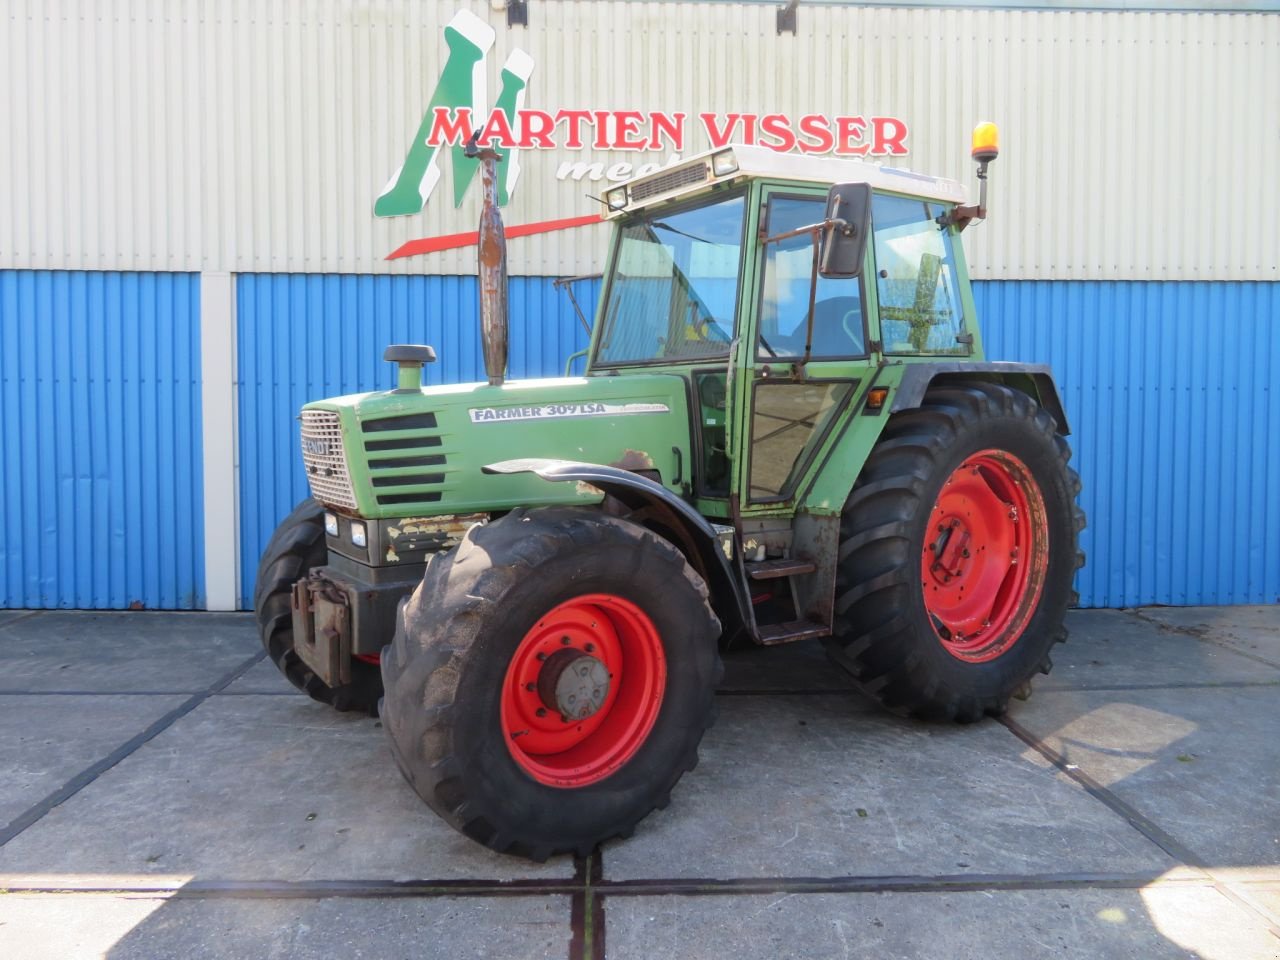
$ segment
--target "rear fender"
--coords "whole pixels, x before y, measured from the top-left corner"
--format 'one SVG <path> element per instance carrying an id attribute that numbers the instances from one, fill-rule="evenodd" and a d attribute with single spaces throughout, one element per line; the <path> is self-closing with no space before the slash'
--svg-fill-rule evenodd
<path id="1" fill-rule="evenodd" d="M 951 384 L 974 380 L 1004 385 L 1030 395 L 1055 421 L 1058 433 L 1065 436 L 1070 434 L 1069 426 L 1051 370 L 1047 365 L 1010 362 L 926 362 L 905 364 L 899 386 L 894 395 L 890 408 L 891 413 L 919 407 L 930 385 L 936 380 Z"/>
<path id="2" fill-rule="evenodd" d="M 498 462 L 481 467 L 486 474 L 532 473 L 548 482 L 577 482 L 591 484 L 633 512 L 644 511 L 644 517 L 638 521 L 668 539 L 684 556 L 709 587 L 713 609 L 721 621 L 725 637 L 732 637 L 746 629 L 751 620 L 748 594 L 741 577 L 721 548 L 718 536 L 706 519 L 687 503 L 662 485 L 636 473 L 615 467 L 563 460 L 530 458 Z"/>

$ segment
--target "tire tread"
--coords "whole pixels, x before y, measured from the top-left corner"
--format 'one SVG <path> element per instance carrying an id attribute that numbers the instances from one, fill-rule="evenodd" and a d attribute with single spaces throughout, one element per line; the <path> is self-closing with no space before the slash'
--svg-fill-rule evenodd
<path id="1" fill-rule="evenodd" d="M 894 414 L 848 498 L 841 519 L 833 636 L 826 642 L 829 655 L 853 677 L 855 684 L 891 711 L 919 718 L 967 723 L 1005 712 L 1009 696 L 941 695 L 938 679 L 922 658 L 913 653 L 913 618 L 906 615 L 910 594 L 908 583 L 919 560 L 913 554 L 912 522 L 927 505 L 922 492 L 941 470 L 941 459 L 955 441 L 982 420 L 993 417 L 1020 419 L 1051 439 L 1071 497 L 1071 526 L 1076 570 L 1085 560 L 1078 546 L 1078 533 L 1085 527 L 1085 517 L 1076 500 L 1081 488 L 1079 476 L 1069 465 L 1071 450 L 1050 417 L 1029 395 L 1009 387 L 967 380 L 931 386 L 919 408 Z M 1048 647 L 1066 640 L 1067 631 L 1061 617 L 1048 628 Z M 1047 651 L 1036 667 L 1046 674 L 1052 665 Z"/>

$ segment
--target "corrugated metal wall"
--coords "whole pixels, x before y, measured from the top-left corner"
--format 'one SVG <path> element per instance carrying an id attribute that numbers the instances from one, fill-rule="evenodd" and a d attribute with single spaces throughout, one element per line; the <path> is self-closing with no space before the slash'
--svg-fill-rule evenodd
<path id="1" fill-rule="evenodd" d="M 136 274 L 0 270 L 0 409 L 0 607 L 161 608 L 193 609 L 203 606 L 202 493 L 200 454 L 199 279 L 186 273 Z"/>
<path id="2" fill-rule="evenodd" d="M 1280 602 L 1280 490 L 1280 394 L 1273 377 L 1280 364 L 1280 284 L 979 282 L 975 291 L 989 357 L 1050 363 L 1064 395 L 1089 524 L 1082 540 L 1089 559 L 1077 582 L 1084 606 Z M 468 278 L 259 277 L 240 278 L 241 355 L 245 377 L 241 391 L 243 593 L 251 594 L 257 556 L 275 524 L 305 493 L 294 418 L 301 403 L 310 398 L 387 386 L 393 373 L 380 359 L 384 344 L 407 338 L 438 345 L 442 363 L 427 370 L 430 383 L 481 379 L 473 281 Z M 513 285 L 513 372 L 530 376 L 556 374 L 565 356 L 584 343 L 581 328 L 549 280 L 525 278 Z M 583 308 L 596 302 L 596 284 L 582 291 Z"/>
<path id="3" fill-rule="evenodd" d="M 427 384 L 483 380 L 483 362 L 479 340 L 477 284 L 474 277 L 357 277 L 333 275 L 245 275 L 237 277 L 240 371 L 238 390 L 240 415 L 242 603 L 250 606 L 258 559 L 275 525 L 308 493 L 301 467 L 297 413 L 302 404 L 312 399 L 394 386 L 395 368 L 381 358 L 390 343 L 429 343 L 435 346 L 439 360 L 424 370 Z M 514 378 L 562 374 L 566 357 L 586 346 L 588 338 L 565 293 L 543 278 L 511 278 L 509 294 L 512 319 L 510 373 Z M 582 281 L 574 288 L 590 323 L 599 293 L 599 281 Z"/>
<path id="4" fill-rule="evenodd" d="M 1273 14 L 887 8 L 801 4 L 798 35 L 778 35 L 773 4 L 541 0 L 529 7 L 529 28 L 509 28 L 487 0 L 265 0 L 11 0 L 0 38 L 0 122 L 11 148 L 0 152 L 0 183 L 13 184 L 0 225 L 0 267 L 303 272 L 465 274 L 474 269 L 470 250 L 389 264 L 382 258 L 407 239 L 469 230 L 477 220 L 477 195 L 454 211 L 448 170 L 423 216 L 375 221 L 372 202 L 404 159 L 445 60 L 443 26 L 458 8 L 470 10 L 496 30 L 487 78 L 491 99 L 507 52 L 519 46 L 534 58 L 527 107 L 685 111 L 695 131 L 699 111 L 890 115 L 910 125 L 908 166 L 973 182 L 966 138 L 976 119 L 1002 123 L 1004 153 L 993 169 L 993 221 L 971 235 L 976 276 L 1000 278 L 1280 280 L 1280 234 L 1272 227 L 1280 202 L 1280 139 L 1275 136 L 1275 91 L 1280 89 L 1280 18 Z M 592 213 L 602 185 L 555 179 L 562 161 L 661 161 L 666 154 L 557 151 L 521 151 L 522 177 L 506 218 L 521 223 Z M 594 227 L 511 244 L 513 274 L 564 275 L 598 270 L 603 230 Z M 708 145 L 698 132 L 685 153 Z"/>
<path id="5" fill-rule="evenodd" d="M 691 135 L 684 154 L 708 146 L 696 116 L 702 111 L 889 115 L 910 125 L 908 166 L 972 182 L 967 133 L 978 118 L 1001 123 L 1004 151 L 992 170 L 992 219 L 965 233 L 991 356 L 1051 361 L 1068 394 L 1091 519 L 1080 589 L 1087 604 L 1272 602 L 1280 598 L 1280 459 L 1268 437 L 1280 424 L 1275 386 L 1280 288 L 1280 137 L 1276 137 L 1280 15 L 1260 13 L 976 9 L 801 3 L 798 36 L 777 35 L 774 3 L 542 0 L 529 6 L 530 27 L 512 29 L 487 0 L 11 0 L 0 23 L 0 268 L 4 410 L 0 503 L 23 521 L 0 532 L 0 604 L 198 606 L 202 600 L 198 281 L 186 271 L 237 272 L 238 323 L 229 311 L 202 319 L 204 333 L 238 347 L 242 597 L 250 593 L 257 554 L 275 522 L 303 492 L 292 420 L 303 400 L 390 383 L 380 352 L 392 340 L 432 341 L 442 353 L 430 381 L 478 378 L 473 248 L 388 263 L 383 257 L 406 240 L 473 229 L 479 212 L 476 191 L 455 210 L 449 167 L 423 215 L 375 220 L 372 203 L 403 159 L 444 63 L 443 25 L 463 8 L 495 29 L 487 70 L 490 102 L 506 55 L 519 47 L 534 59 L 526 107 L 686 111 Z M 513 374 L 555 373 L 586 337 L 550 277 L 599 271 L 606 228 L 594 226 L 511 241 Z M 587 151 L 522 151 L 522 178 L 504 218 L 511 225 L 591 213 L 604 183 L 557 179 L 560 164 L 665 161 L 667 154 Z M 232 419 L 231 403 L 207 412 L 218 428 Z M 215 363 L 206 382 L 225 385 L 233 374 Z"/>
<path id="6" fill-rule="evenodd" d="M 1280 603 L 1280 389 L 1275 375 L 1280 365 L 1280 283 L 1132 283 L 990 282 L 976 284 L 975 299 L 984 323 L 986 353 L 993 358 L 1051 363 L 1074 431 L 1071 440 L 1084 485 L 1082 504 L 1090 522 L 1083 540 L 1089 559 L 1077 582 L 1084 605 Z"/>

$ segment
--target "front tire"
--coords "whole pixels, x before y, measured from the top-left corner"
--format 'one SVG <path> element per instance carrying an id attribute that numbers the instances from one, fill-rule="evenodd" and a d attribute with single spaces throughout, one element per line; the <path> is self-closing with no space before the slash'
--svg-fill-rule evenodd
<path id="1" fill-rule="evenodd" d="M 920 408 L 893 415 L 850 495 L 842 516 L 834 631 L 827 645 L 833 659 L 848 670 L 862 690 L 896 713 L 925 719 L 970 722 L 1006 711 L 1010 697 L 1026 688 L 1036 673 L 1050 671 L 1050 647 L 1066 639 L 1065 612 L 1074 599 L 1071 580 L 1083 561 L 1076 539 L 1085 519 L 1075 502 L 1081 481 L 1068 464 L 1070 451 L 1050 416 L 1024 393 L 992 384 L 971 382 L 930 388 Z"/>
<path id="2" fill-rule="evenodd" d="M 378 666 L 353 658 L 351 683 L 333 687 L 325 685 L 294 651 L 292 623 L 291 594 L 294 582 L 306 577 L 311 568 L 325 565 L 328 557 L 324 533 L 324 507 L 316 500 L 309 498 L 301 503 L 280 524 L 266 547 L 258 568 L 254 600 L 254 610 L 263 644 L 272 661 L 291 684 L 315 700 L 343 712 L 353 711 L 375 715 L 382 690 Z"/>
<path id="3" fill-rule="evenodd" d="M 680 775 L 696 766 L 699 741 L 714 719 L 713 694 L 721 669 L 716 642 L 721 628 L 709 605 L 707 587 L 671 544 L 640 526 L 584 509 L 548 508 L 515 511 L 489 524 L 472 528 L 458 547 L 431 560 L 422 583 L 401 606 L 395 639 L 381 659 L 385 691 L 381 712 L 400 771 L 428 805 L 455 828 L 492 849 L 541 860 L 560 851 L 587 855 L 599 842 L 629 833 L 652 809 L 664 807 Z"/>

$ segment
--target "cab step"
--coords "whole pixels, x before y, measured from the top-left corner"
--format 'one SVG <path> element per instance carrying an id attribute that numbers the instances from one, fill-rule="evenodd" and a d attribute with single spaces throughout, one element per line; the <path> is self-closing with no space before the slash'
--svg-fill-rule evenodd
<path id="1" fill-rule="evenodd" d="M 750 578 L 754 580 L 767 580 L 812 573 L 816 570 L 816 564 L 811 561 L 800 559 L 775 559 L 748 563 L 744 565 Z"/>
<path id="2" fill-rule="evenodd" d="M 830 628 L 808 620 L 799 620 L 775 624 L 763 625 L 759 627 L 759 642 L 764 645 L 773 645 L 830 635 Z"/>

